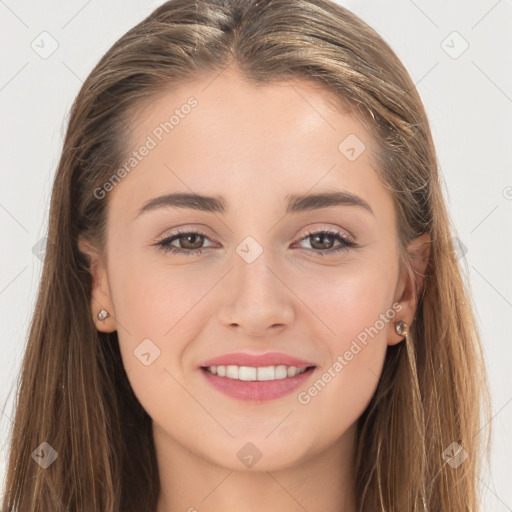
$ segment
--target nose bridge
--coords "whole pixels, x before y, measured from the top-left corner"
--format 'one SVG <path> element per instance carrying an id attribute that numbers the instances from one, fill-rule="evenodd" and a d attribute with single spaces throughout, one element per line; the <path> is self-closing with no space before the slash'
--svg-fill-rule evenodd
<path id="1" fill-rule="evenodd" d="M 275 256 L 275 252 L 270 245 L 270 237 L 266 237 L 263 241 L 260 236 L 261 243 L 252 236 L 248 236 L 236 247 L 236 257 L 234 263 L 234 270 L 237 292 L 243 296 L 247 295 L 250 299 L 253 295 L 270 300 L 276 300 L 281 294 L 278 288 L 282 285 L 276 276 L 274 268 L 278 266 Z"/>
<path id="2" fill-rule="evenodd" d="M 261 243 L 252 236 L 247 236 L 236 248 L 231 275 L 231 283 L 223 312 L 223 321 L 231 325 L 236 324 L 255 334 L 277 324 L 285 324 L 290 321 L 292 309 L 291 304 L 287 299 L 287 288 L 283 283 L 284 279 L 279 277 L 278 263 L 274 257 L 275 251 L 269 246 L 271 237 L 266 237 Z"/>

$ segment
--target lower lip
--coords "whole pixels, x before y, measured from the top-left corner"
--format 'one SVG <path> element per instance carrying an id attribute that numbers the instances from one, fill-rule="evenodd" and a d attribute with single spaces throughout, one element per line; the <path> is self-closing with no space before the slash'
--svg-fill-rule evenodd
<path id="1" fill-rule="evenodd" d="M 293 377 L 288 377 L 270 381 L 245 381 L 214 375 L 204 368 L 200 368 L 208 382 L 214 387 L 229 397 L 245 401 L 254 401 L 256 402 L 277 399 L 285 396 L 291 393 L 300 387 L 310 377 L 315 368 L 311 368 Z"/>

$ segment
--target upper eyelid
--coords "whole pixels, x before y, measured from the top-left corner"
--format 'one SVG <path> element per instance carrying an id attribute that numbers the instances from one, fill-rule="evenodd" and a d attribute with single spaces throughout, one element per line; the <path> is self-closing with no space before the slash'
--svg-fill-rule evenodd
<path id="1" fill-rule="evenodd" d="M 176 238 L 188 234 L 196 234 L 204 237 L 212 241 L 217 242 L 215 238 L 209 235 L 203 231 L 196 228 L 186 229 L 188 228 L 179 228 L 178 231 L 168 234 L 159 238 L 158 243 L 171 239 Z"/>

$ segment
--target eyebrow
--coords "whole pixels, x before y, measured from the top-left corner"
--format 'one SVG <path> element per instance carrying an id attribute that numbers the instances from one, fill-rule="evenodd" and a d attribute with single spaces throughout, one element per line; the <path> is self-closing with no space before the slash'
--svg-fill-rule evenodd
<path id="1" fill-rule="evenodd" d="M 295 213 L 306 212 L 334 206 L 353 206 L 361 208 L 374 215 L 374 212 L 368 203 L 360 197 L 351 193 L 338 190 L 338 191 L 299 195 L 295 194 L 287 194 L 285 198 L 287 202 L 286 214 Z M 137 216 L 149 211 L 164 207 L 169 208 L 176 208 L 189 209 L 212 213 L 219 213 L 224 214 L 227 210 L 227 203 L 224 197 L 216 196 L 207 196 L 191 193 L 172 193 L 156 197 L 146 202 L 139 211 Z"/>

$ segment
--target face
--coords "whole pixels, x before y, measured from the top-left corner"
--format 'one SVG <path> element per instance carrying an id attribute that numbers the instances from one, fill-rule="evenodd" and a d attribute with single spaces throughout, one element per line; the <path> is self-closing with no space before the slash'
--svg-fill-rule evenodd
<path id="1" fill-rule="evenodd" d="M 375 392 L 387 347 L 404 339 L 393 330 L 398 319 L 411 323 L 414 311 L 405 277 L 399 273 L 396 217 L 391 195 L 380 183 L 371 155 L 377 149 L 363 125 L 328 102 L 326 94 L 301 81 L 255 87 L 236 74 L 226 71 L 214 80 L 211 76 L 158 97 L 137 114 L 131 145 L 135 153 L 119 179 L 105 186 L 108 215 L 106 259 L 96 261 L 92 302 L 94 311 L 104 307 L 112 316 L 96 325 L 103 331 L 117 330 L 124 365 L 136 396 L 153 421 L 156 444 L 162 449 L 183 449 L 217 465 L 240 471 L 257 459 L 259 470 L 276 470 L 302 463 L 331 448 L 341 453 L 352 441 L 356 422 Z"/>

